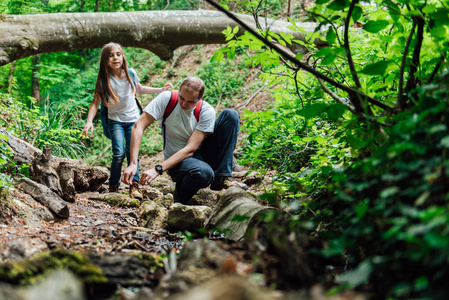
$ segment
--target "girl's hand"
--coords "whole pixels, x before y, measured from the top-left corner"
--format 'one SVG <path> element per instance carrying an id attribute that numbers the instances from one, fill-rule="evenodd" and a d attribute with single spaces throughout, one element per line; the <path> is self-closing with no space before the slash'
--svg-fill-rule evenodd
<path id="1" fill-rule="evenodd" d="M 87 122 L 85 125 L 81 135 L 85 138 L 87 138 L 89 129 L 90 129 L 91 133 L 93 133 L 93 124 L 91 122 Z"/>
<path id="2" fill-rule="evenodd" d="M 162 91 L 166 91 L 170 89 L 173 89 L 173 85 L 170 83 L 166 83 L 162 89 Z"/>

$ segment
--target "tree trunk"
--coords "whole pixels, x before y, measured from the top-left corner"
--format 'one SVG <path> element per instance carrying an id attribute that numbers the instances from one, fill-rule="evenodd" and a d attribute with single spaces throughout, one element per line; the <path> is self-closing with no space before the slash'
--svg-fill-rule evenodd
<path id="1" fill-rule="evenodd" d="M 229 26 L 233 27 L 238 26 L 235 22 L 219 11 L 199 10 L 197 11 L 149 11 L 102 13 L 63 13 L 20 15 L 3 15 L 0 24 L 0 66 L 21 58 L 42 53 L 94 48 L 100 48 L 105 44 L 112 41 L 119 43 L 125 47 L 137 47 L 149 50 L 165 60 L 172 59 L 174 49 L 184 45 L 201 44 L 217 44 L 226 43 L 225 37 L 222 32 Z M 307 33 L 314 31 L 316 23 L 302 23 L 307 32 L 303 33 L 290 30 L 286 27 L 291 23 L 269 19 L 267 23 L 270 30 L 278 34 L 282 31 L 294 35 L 295 39 L 304 40 Z M 255 28 L 253 17 L 248 15 L 237 14 L 239 18 Z M 290 49 L 296 53 L 305 52 L 305 47 L 295 44 Z M 243 34 L 244 30 L 240 29 L 239 34 Z"/>
<path id="2" fill-rule="evenodd" d="M 41 56 L 42 55 L 38 54 L 32 57 L 32 73 L 31 77 L 32 87 L 32 91 L 31 96 L 35 98 L 36 99 L 38 104 L 42 103 L 41 102 L 40 91 L 40 84 L 38 74 L 39 76 L 40 69 L 39 65 L 41 60 Z"/>
<path id="3" fill-rule="evenodd" d="M 15 67 L 16 65 L 15 60 L 11 65 L 9 70 L 7 86 L 7 93 L 11 93 L 11 91 L 13 87 L 13 82 Z"/>

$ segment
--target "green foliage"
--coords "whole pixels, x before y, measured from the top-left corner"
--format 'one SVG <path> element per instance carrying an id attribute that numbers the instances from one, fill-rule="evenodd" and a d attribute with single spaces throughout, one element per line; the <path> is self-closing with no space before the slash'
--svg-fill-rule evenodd
<path id="1" fill-rule="evenodd" d="M 394 117 L 395 123 L 387 132 L 391 138 L 380 147 L 371 156 L 359 161 L 351 167 L 344 170 L 328 172 L 334 182 L 335 197 L 309 203 L 310 209 L 317 209 L 326 203 L 326 210 L 321 210 L 320 214 L 313 217 L 314 222 L 324 222 L 337 225 L 329 225 L 321 228 L 320 234 L 332 244 L 342 245 L 339 250 L 330 252 L 331 248 L 327 249 L 324 254 L 331 255 L 343 255 L 343 248 L 350 256 L 351 263 L 359 266 L 350 273 L 342 277 L 339 281 L 355 286 L 369 282 L 383 285 L 380 297 L 411 298 L 423 298 L 444 299 L 448 297 L 445 279 L 448 275 L 449 222 L 447 201 L 449 197 L 447 186 L 448 166 L 447 153 L 448 147 L 446 143 L 449 114 L 447 99 L 448 75 L 441 87 L 429 86 L 421 89 L 421 101 L 408 113 L 400 114 Z M 343 171 L 346 177 L 340 176 Z"/>
<path id="2" fill-rule="evenodd" d="M 84 154 L 84 146 L 79 142 L 80 131 L 73 126 L 78 122 L 81 113 L 69 105 L 58 105 L 55 109 L 49 104 L 44 105 L 42 113 L 34 103 L 34 99 L 30 98 L 32 105 L 29 109 L 25 105 L 14 98 L 6 94 L 0 93 L 1 102 L 0 107 L 3 113 L 1 126 L 16 136 L 27 141 L 39 149 L 44 145 L 51 146 L 53 154 L 57 156 L 74 158 Z"/>
<path id="3" fill-rule="evenodd" d="M 202 66 L 198 70 L 198 77 L 202 78 L 206 86 L 204 98 L 209 104 L 215 105 L 219 103 L 225 107 L 232 103 L 235 97 L 244 84 L 247 71 L 240 66 L 226 64 L 222 62 L 211 61 L 211 62 Z"/>

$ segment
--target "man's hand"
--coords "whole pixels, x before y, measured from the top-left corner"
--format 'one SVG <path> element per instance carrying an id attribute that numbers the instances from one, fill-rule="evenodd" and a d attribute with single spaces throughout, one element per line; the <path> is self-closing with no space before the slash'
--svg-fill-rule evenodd
<path id="1" fill-rule="evenodd" d="M 126 184 L 131 185 L 134 177 L 137 172 L 137 165 L 133 164 L 130 164 L 126 169 L 123 174 L 122 178 L 122 182 Z"/>
<path id="2" fill-rule="evenodd" d="M 153 168 L 142 173 L 142 175 L 140 179 L 140 184 L 144 185 L 147 184 L 151 184 L 152 181 L 159 175 L 157 171 Z"/>

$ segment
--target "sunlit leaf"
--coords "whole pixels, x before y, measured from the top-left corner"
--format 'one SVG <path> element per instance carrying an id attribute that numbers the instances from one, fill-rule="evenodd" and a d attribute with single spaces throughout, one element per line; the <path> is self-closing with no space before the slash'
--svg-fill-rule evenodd
<path id="1" fill-rule="evenodd" d="M 381 20 L 377 21 L 368 21 L 363 27 L 365 30 L 371 33 L 376 33 L 386 28 L 389 24 L 389 22 L 385 20 Z"/>

